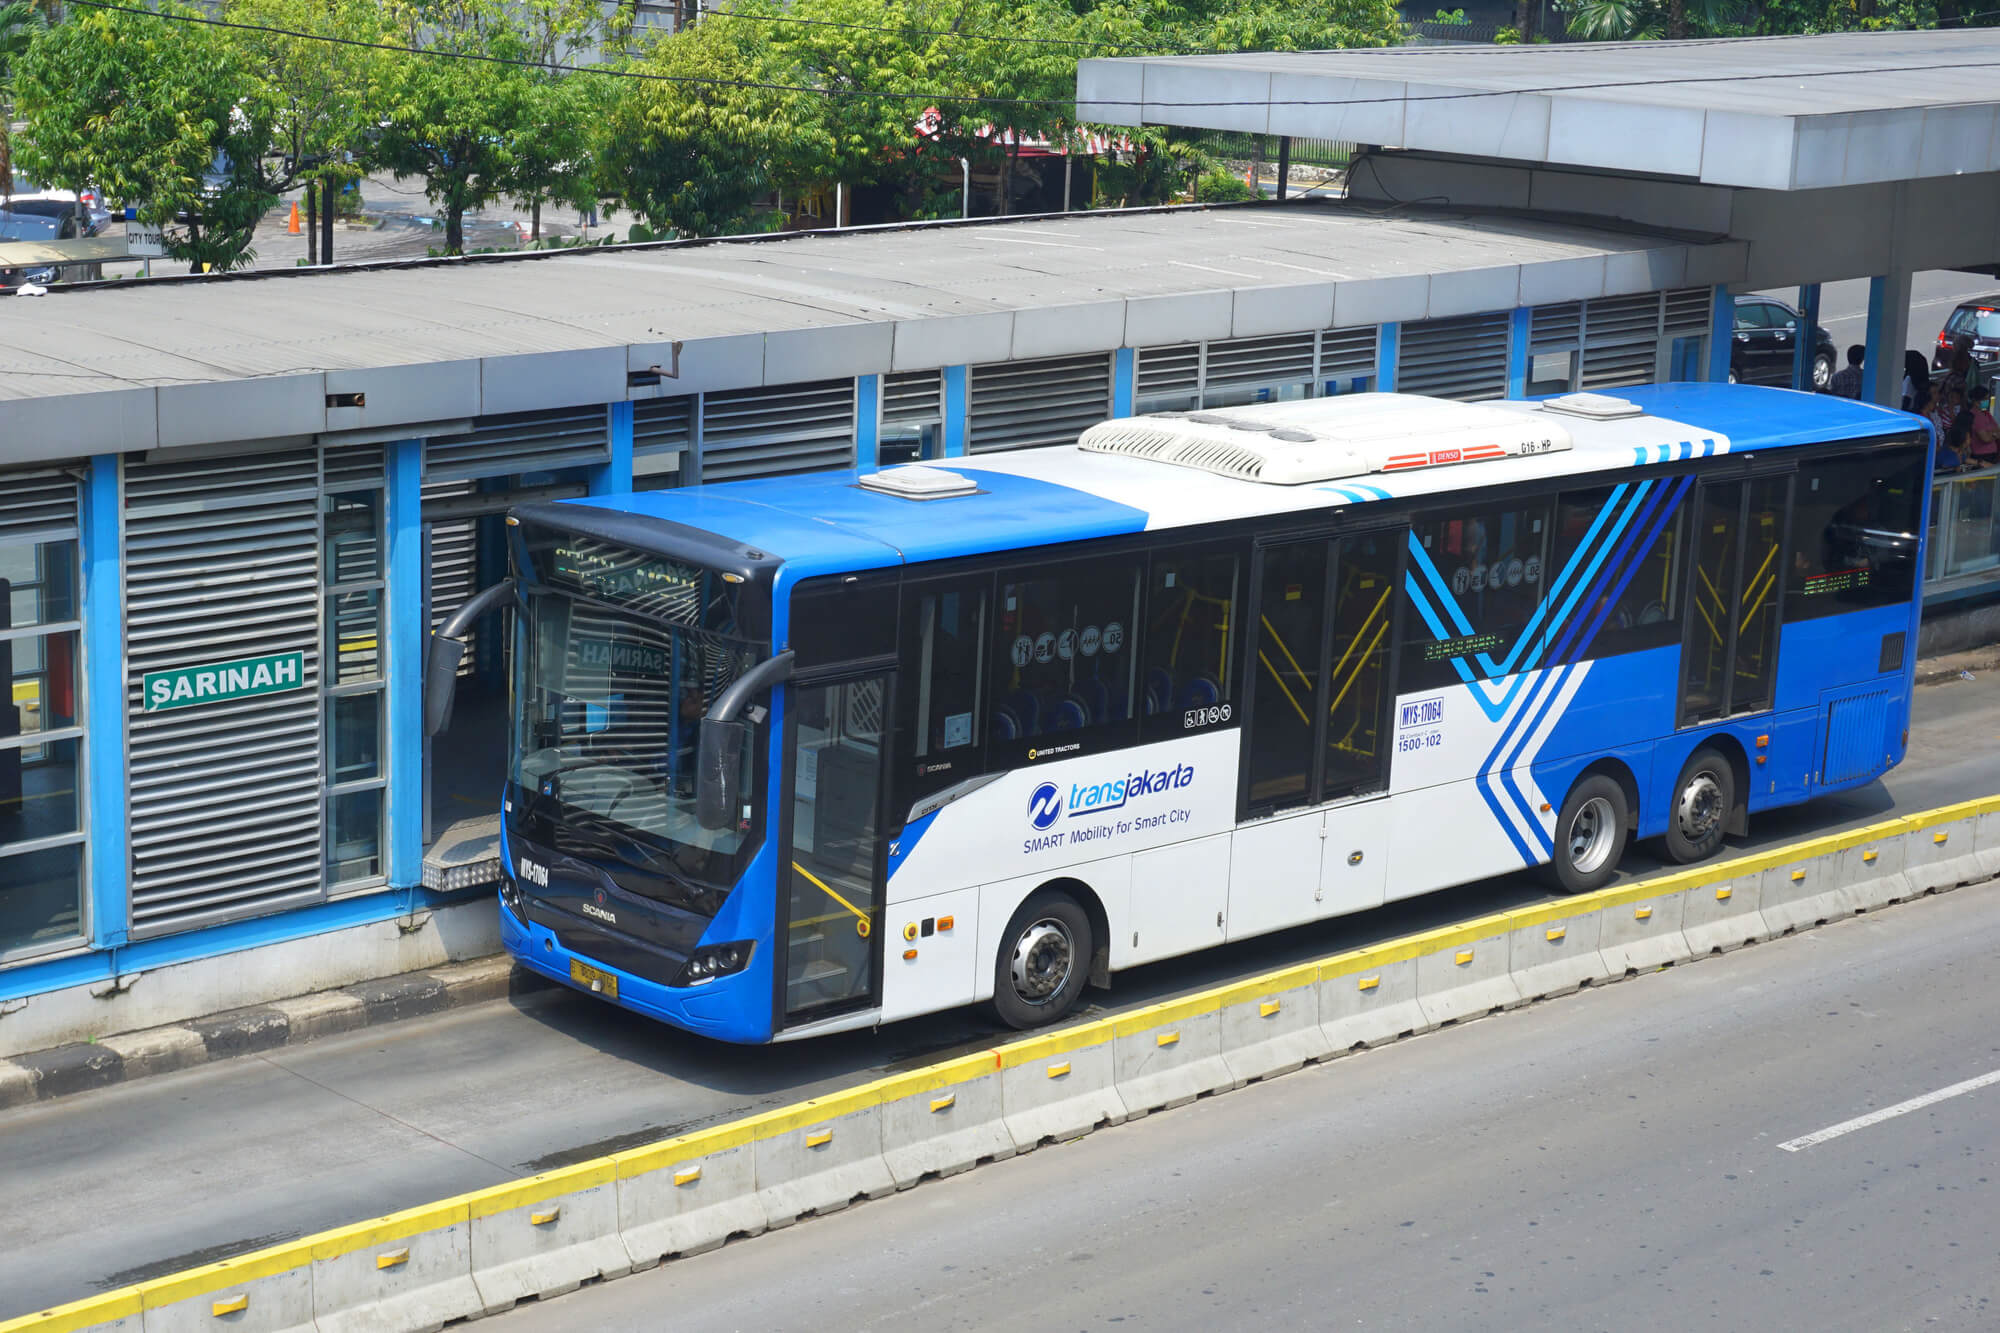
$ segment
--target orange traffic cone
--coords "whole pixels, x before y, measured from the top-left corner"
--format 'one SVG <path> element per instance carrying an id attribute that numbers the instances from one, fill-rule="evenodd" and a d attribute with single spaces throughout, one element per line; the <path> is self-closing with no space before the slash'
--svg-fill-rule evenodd
<path id="1" fill-rule="evenodd" d="M 301 234 L 301 224 L 299 207 L 297 201 L 293 201 L 291 205 L 288 227 L 288 234 L 297 235 Z"/>

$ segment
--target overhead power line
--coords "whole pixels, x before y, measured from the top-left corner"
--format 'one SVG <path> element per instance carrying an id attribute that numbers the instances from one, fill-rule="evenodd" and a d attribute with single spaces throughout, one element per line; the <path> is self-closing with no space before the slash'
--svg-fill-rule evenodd
<path id="1" fill-rule="evenodd" d="M 959 102 L 986 106 L 1073 108 L 1079 99 L 997 97 L 954 91 L 898 92 L 659 73 L 597 65 L 573 66 L 556 62 L 361 40 L 258 24 L 250 24 L 189 13 L 164 12 L 100 0 L 64 0 L 67 4 L 152 18 L 437 59 L 451 59 L 571 74 L 688 86 L 799 93 L 815 96 L 934 104 Z M 1159 109 L 1266 107 L 1336 107 L 1419 103 L 1691 85 L 1714 85 L 1791 80 L 1797 81 L 1859 75 L 1924 73 L 1966 69 L 1962 60 L 1805 71 L 1787 70 L 1726 75 L 1698 74 L 1651 79 L 1613 79 L 1561 84 L 1434 93 L 1328 98 L 1161 100 L 1157 99 L 1104 97 L 1086 99 L 1090 106 Z"/>

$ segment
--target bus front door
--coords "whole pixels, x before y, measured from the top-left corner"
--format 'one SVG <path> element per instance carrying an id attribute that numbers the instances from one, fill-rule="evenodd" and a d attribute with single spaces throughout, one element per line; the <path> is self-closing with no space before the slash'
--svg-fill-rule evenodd
<path id="1" fill-rule="evenodd" d="M 788 858 L 781 868 L 780 884 L 787 884 L 783 1025 L 793 1025 L 865 1005 L 876 996 L 883 872 L 879 833 L 889 692 L 889 677 L 878 675 L 826 684 L 793 685 L 789 708 L 791 739 L 787 788 L 793 793 Z"/>

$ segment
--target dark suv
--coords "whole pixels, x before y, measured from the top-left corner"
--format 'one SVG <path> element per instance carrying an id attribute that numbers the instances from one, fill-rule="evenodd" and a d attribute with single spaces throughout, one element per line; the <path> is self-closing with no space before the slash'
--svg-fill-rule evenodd
<path id="1" fill-rule="evenodd" d="M 1787 386 L 1793 382 L 1794 348 L 1800 321 L 1799 311 L 1782 301 L 1766 296 L 1737 297 L 1729 377 L 1731 382 Z M 1837 365 L 1835 344 L 1826 330 L 1814 325 L 1810 384 L 1817 392 L 1829 389 Z"/>
<path id="2" fill-rule="evenodd" d="M 1932 359 L 1933 369 L 1945 369 L 1950 362 L 1954 340 L 1961 334 L 1970 335 L 1974 339 L 1972 351 L 1974 359 L 1983 363 L 1991 363 L 2000 359 L 2000 294 L 1967 301 L 1957 306 L 1945 323 L 1938 336 Z"/>

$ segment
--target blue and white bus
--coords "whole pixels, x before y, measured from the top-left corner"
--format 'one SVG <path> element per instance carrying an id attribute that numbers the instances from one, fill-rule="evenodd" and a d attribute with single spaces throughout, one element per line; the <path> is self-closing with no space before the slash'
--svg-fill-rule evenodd
<path id="1" fill-rule="evenodd" d="M 1931 455 L 1926 426 L 1911 416 L 1843 399 L 1740 386 L 1682 384 L 1549 400 L 1466 404 L 1382 393 L 1107 421 L 1070 446 L 950 459 L 947 465 L 799 476 L 519 507 L 508 518 L 513 577 L 460 609 L 433 644 L 431 722 L 441 722 L 466 625 L 491 606 L 512 606 L 513 732 L 504 803 L 503 936 L 521 965 L 660 1020 L 732 1042 L 788 1040 L 984 1001 L 1019 1028 L 1053 1022 L 1117 970 L 1535 865 L 1568 892 L 1605 884 L 1631 838 L 1655 839 L 1678 862 L 1706 857 L 1756 813 L 1869 782 L 1900 761 L 1906 745 Z"/>

